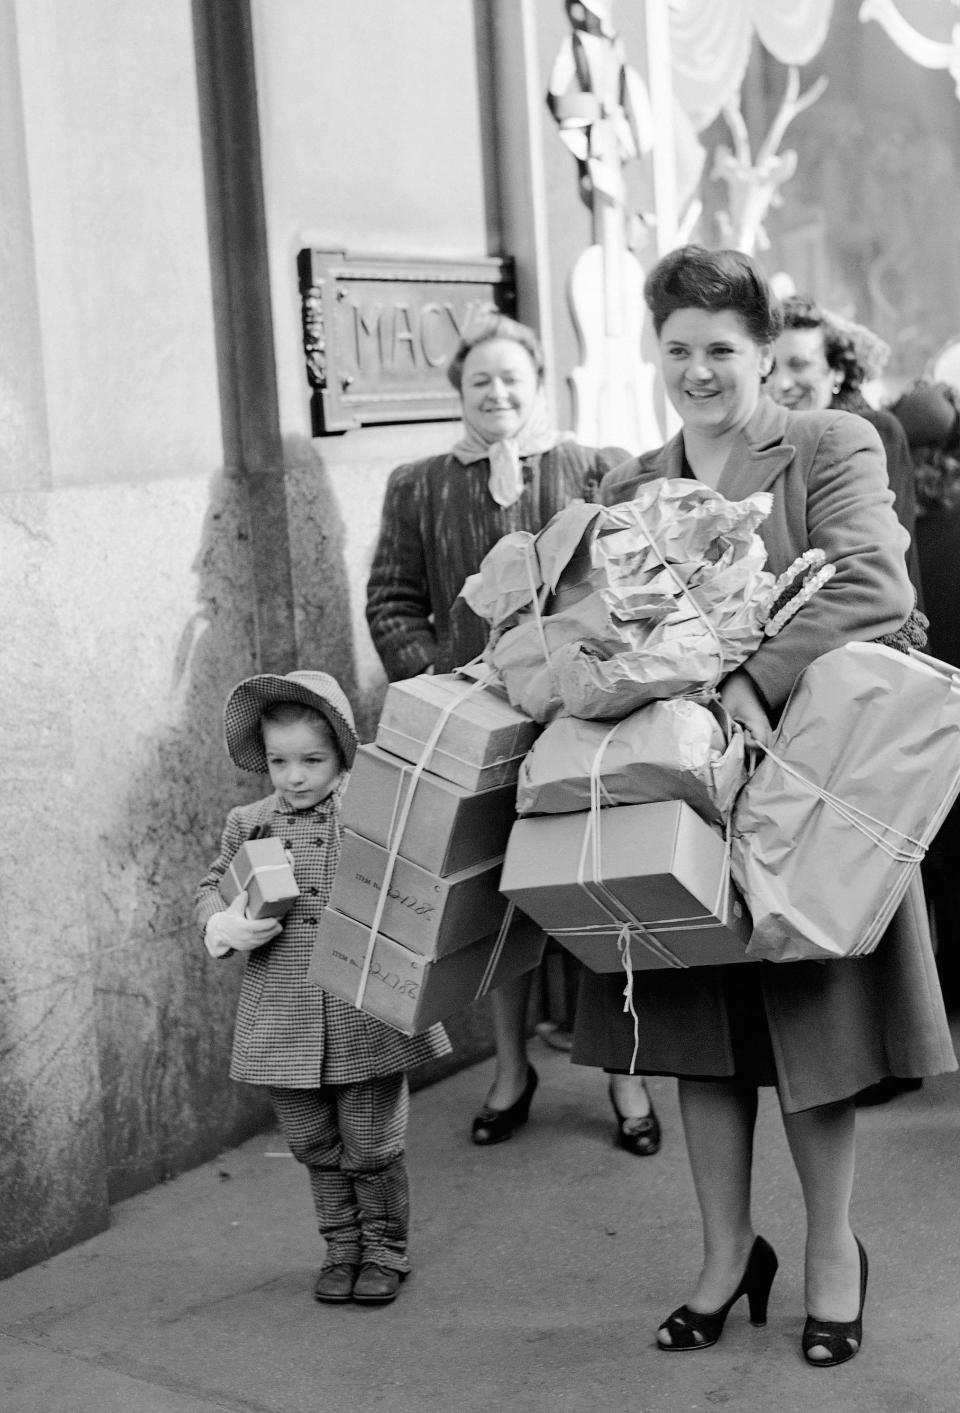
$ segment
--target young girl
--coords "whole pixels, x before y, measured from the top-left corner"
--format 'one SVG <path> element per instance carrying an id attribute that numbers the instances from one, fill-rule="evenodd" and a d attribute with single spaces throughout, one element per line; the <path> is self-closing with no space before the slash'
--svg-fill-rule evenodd
<path id="1" fill-rule="evenodd" d="M 317 1301 L 379 1303 L 392 1301 L 410 1268 L 407 1252 L 409 1201 L 404 1145 L 409 1097 L 406 1069 L 451 1050 L 441 1025 L 410 1039 L 305 980 L 316 933 L 331 891 L 340 852 L 340 796 L 358 744 L 350 706 L 336 679 L 320 671 L 297 671 L 286 676 L 262 675 L 246 679 L 233 690 L 225 706 L 225 736 L 230 757 L 239 768 L 270 776 L 273 794 L 229 811 L 218 856 L 196 891 L 196 915 L 208 952 L 218 959 L 239 951 L 247 955 L 236 1020 L 230 1077 L 266 1087 L 292 1155 L 307 1167 L 319 1229 L 326 1242 L 326 1258 L 313 1289 Z M 248 839 L 268 835 L 281 839 L 301 893 L 283 920 L 246 918 L 247 894 L 243 892 L 226 907 L 217 889 L 235 854 Z"/>

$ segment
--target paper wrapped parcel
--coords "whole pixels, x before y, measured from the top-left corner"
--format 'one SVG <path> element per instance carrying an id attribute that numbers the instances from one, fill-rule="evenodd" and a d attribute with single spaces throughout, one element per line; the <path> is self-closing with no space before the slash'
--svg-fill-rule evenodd
<path id="1" fill-rule="evenodd" d="M 219 893 L 227 905 L 240 893 L 246 891 L 248 895 L 246 914 L 249 919 L 260 919 L 270 917 L 283 918 L 301 894 L 281 839 L 269 836 L 248 839 L 239 849 L 219 884 Z"/>
<path id="2" fill-rule="evenodd" d="M 581 811 L 590 808 L 592 772 L 597 771 L 601 804 L 636 804 L 667 800 L 685 800 L 704 820 L 718 825 L 725 822 L 746 776 L 743 732 L 715 703 L 703 704 L 687 697 L 651 702 L 615 724 L 560 716 L 548 725 L 521 764 L 516 797 L 518 815 Z"/>
<path id="3" fill-rule="evenodd" d="M 415 765 L 422 763 L 428 771 L 472 791 L 487 790 L 516 780 L 520 762 L 539 732 L 539 725 L 507 704 L 499 690 L 486 685 L 478 692 L 475 681 L 463 673 L 418 676 L 389 684 L 376 733 L 376 746 Z M 425 756 L 427 744 L 439 726 L 441 733 Z"/>
<path id="4" fill-rule="evenodd" d="M 487 657 L 499 671 L 511 703 L 541 723 L 563 714 L 589 719 L 623 717 L 647 702 L 707 689 L 745 660 L 759 646 L 775 580 L 765 568 L 766 551 L 755 529 L 771 511 L 772 497 L 764 491 L 734 502 L 696 481 L 658 478 L 641 487 L 636 499 L 608 508 L 576 502 L 554 516 L 538 536 L 511 534 L 497 543 L 461 591 L 469 606 L 492 625 Z"/>
<path id="5" fill-rule="evenodd" d="M 731 869 L 755 921 L 747 955 L 776 962 L 860 956 L 874 950 L 915 874 L 925 850 L 960 790 L 960 672 L 920 653 L 901 653 L 878 644 L 852 643 L 819 656 L 797 679 L 770 749 L 738 797 L 732 816 Z"/>

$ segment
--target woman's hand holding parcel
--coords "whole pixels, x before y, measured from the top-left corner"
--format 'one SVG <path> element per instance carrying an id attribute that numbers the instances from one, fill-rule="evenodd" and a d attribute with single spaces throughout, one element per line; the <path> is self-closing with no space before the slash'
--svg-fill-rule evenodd
<path id="1" fill-rule="evenodd" d="M 740 670 L 735 670 L 721 684 L 719 694 L 722 705 L 731 717 L 742 725 L 748 736 L 761 745 L 769 744 L 772 733 L 770 723 L 762 700 L 748 675 Z"/>

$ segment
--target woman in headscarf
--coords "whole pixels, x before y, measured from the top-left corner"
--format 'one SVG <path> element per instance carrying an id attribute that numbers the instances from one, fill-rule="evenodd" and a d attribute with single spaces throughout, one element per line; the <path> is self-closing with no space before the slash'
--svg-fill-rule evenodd
<path id="1" fill-rule="evenodd" d="M 447 373 L 462 402 L 463 434 L 450 452 L 398 467 L 389 478 L 384 500 L 380 534 L 367 584 L 367 623 L 390 681 L 430 672 L 447 673 L 479 656 L 487 643 L 487 625 L 458 596 L 466 578 L 476 572 L 484 556 L 501 537 L 513 531 L 539 532 L 555 513 L 577 498 L 592 500 L 602 475 L 629 457 L 622 448 L 588 448 L 549 423 L 544 392 L 545 365 L 542 347 L 535 331 L 503 315 L 491 315 L 473 328 L 458 346 Z M 497 1064 L 493 1084 L 472 1125 L 473 1142 L 485 1145 L 507 1140 L 526 1122 L 538 1077 L 527 1056 L 526 1021 L 532 976 L 528 974 L 490 994 Z M 660 1146 L 660 1128 L 642 1079 L 612 1075 L 609 1092 L 617 1123 L 616 1142 L 639 1157 L 654 1154 Z"/>

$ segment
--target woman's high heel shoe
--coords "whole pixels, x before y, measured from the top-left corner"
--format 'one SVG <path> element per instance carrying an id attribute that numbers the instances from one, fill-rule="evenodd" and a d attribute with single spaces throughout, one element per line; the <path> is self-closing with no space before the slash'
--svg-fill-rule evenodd
<path id="1" fill-rule="evenodd" d="M 868 1276 L 868 1260 L 866 1252 L 859 1240 L 855 1237 L 860 1261 L 860 1293 L 858 1314 L 853 1321 L 836 1321 L 820 1320 L 808 1315 L 803 1329 L 801 1345 L 804 1356 L 812 1367 L 833 1367 L 854 1357 L 859 1351 L 862 1341 L 862 1319 Z M 810 1357 L 813 1347 L 821 1347 L 827 1350 L 827 1358 Z"/>
<path id="2" fill-rule="evenodd" d="M 531 1102 L 538 1083 L 538 1076 L 533 1066 L 528 1064 L 527 1078 L 523 1091 L 517 1100 L 506 1109 L 500 1110 L 485 1104 L 473 1119 L 471 1136 L 474 1143 L 483 1146 L 498 1143 L 510 1138 L 528 1119 Z"/>
<path id="3" fill-rule="evenodd" d="M 608 1094 L 617 1122 L 615 1141 L 621 1148 L 635 1156 L 653 1156 L 659 1151 L 661 1144 L 661 1128 L 651 1100 L 648 1114 L 642 1117 L 631 1117 L 623 1113 L 619 1108 L 615 1097 L 613 1081 L 611 1080 L 608 1087 Z"/>
<path id="4" fill-rule="evenodd" d="M 778 1265 L 778 1260 L 771 1246 L 763 1237 L 757 1236 L 754 1242 L 741 1280 L 730 1299 L 717 1310 L 707 1313 L 696 1312 L 684 1305 L 675 1310 L 661 1326 L 658 1332 L 658 1346 L 665 1351 L 692 1351 L 709 1348 L 720 1339 L 729 1310 L 742 1296 L 747 1295 L 751 1323 L 759 1327 L 766 1323 L 769 1295 Z M 670 1342 L 665 1343 L 661 1337 L 665 1334 Z"/>

